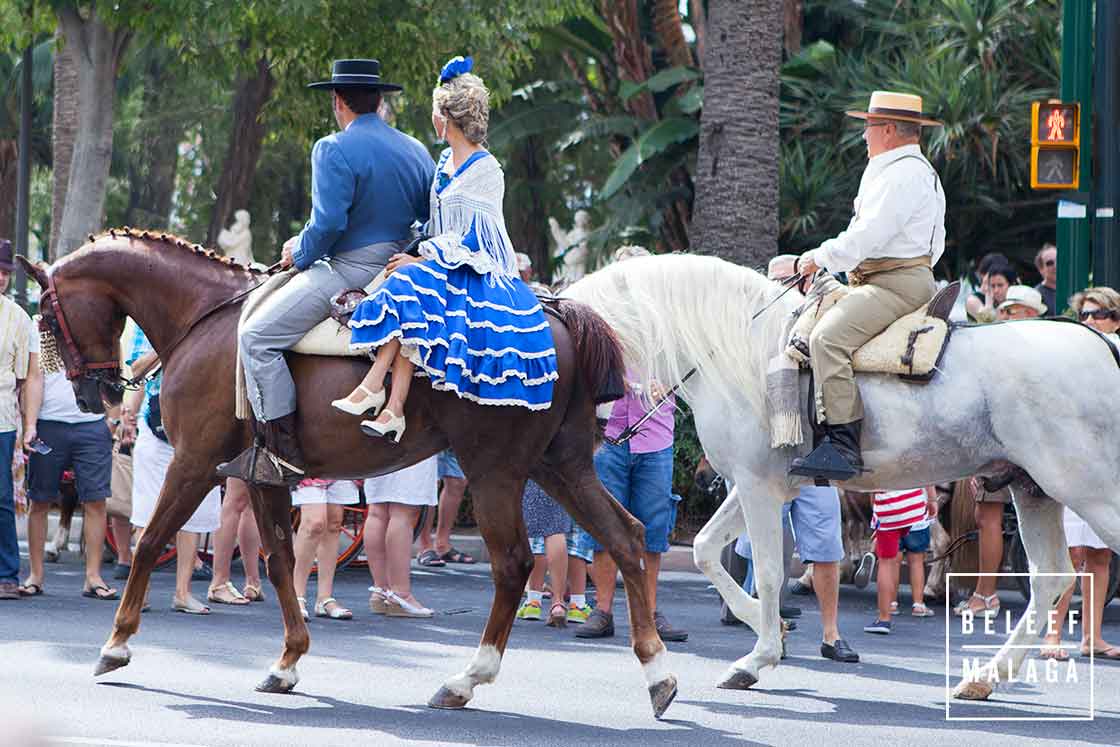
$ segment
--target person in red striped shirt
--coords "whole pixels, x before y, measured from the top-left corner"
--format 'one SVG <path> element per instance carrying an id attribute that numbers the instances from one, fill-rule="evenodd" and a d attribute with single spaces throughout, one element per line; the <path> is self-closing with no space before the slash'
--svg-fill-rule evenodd
<path id="1" fill-rule="evenodd" d="M 891 630 L 891 602 L 895 600 L 898 591 L 900 563 L 896 560 L 899 554 L 901 540 L 913 527 L 936 513 L 935 492 L 925 487 L 905 490 L 888 491 L 875 494 L 873 505 L 873 526 L 875 530 L 876 552 L 879 561 L 876 579 L 878 610 L 877 619 L 863 628 L 866 633 L 889 634 Z"/>

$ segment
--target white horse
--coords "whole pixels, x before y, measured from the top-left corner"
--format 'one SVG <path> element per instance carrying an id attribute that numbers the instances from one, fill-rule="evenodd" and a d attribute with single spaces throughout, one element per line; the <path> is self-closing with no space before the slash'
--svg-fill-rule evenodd
<path id="1" fill-rule="evenodd" d="M 1120 549 L 1120 423 L 1115 414 L 1115 393 L 1120 390 L 1120 370 L 1108 346 L 1097 334 L 1079 325 L 1034 320 L 955 330 L 937 375 L 928 385 L 907 383 L 892 375 L 859 375 L 858 380 L 866 412 L 861 444 L 867 472 L 840 487 L 862 491 L 905 488 L 946 482 L 972 475 L 995 475 L 1009 462 L 1023 469 L 1046 495 L 1037 497 L 1024 488 L 1013 491 L 1020 530 L 1032 571 L 1072 573 L 1063 530 L 1062 503 L 1076 511 L 1114 549 Z M 698 371 L 680 390 L 694 413 L 698 435 L 711 464 L 733 484 L 732 492 L 695 539 L 694 558 L 736 615 L 759 634 L 755 648 L 732 665 L 719 686 L 744 690 L 758 681 L 762 667 L 778 665 L 781 649 L 778 590 L 781 582 L 781 504 L 794 498 L 800 484 L 786 475 L 791 459 L 810 450 L 810 433 L 801 448 L 770 448 L 765 395 L 767 363 L 784 344 L 780 330 L 803 299 L 791 291 L 754 319 L 754 314 L 781 294 L 780 286 L 752 270 L 714 258 L 689 255 L 661 255 L 608 266 L 573 285 L 564 294 L 589 304 L 615 329 L 630 365 L 662 383 L 680 382 L 694 366 Z M 1029 608 L 1006 643 L 972 680 L 960 682 L 954 697 L 977 699 L 991 695 L 990 666 L 1003 677 L 1018 668 L 1039 628 L 1028 629 L 1027 618 L 1043 622 L 1070 580 L 1051 576 L 1032 576 Z M 759 600 L 746 595 L 719 564 L 720 549 L 746 529 L 752 542 Z M 802 402 L 807 398 L 807 377 L 801 377 Z"/>

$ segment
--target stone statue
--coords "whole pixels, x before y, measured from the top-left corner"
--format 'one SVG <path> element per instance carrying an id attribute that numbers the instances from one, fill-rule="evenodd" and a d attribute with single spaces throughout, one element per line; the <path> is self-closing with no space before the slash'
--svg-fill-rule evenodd
<path id="1" fill-rule="evenodd" d="M 549 218 L 549 223 L 553 237 L 557 246 L 553 257 L 563 257 L 563 265 L 555 282 L 569 284 L 581 279 L 586 273 L 589 254 L 588 241 L 591 231 L 591 216 L 586 210 L 577 210 L 574 215 L 574 224 L 570 231 L 564 231 L 555 218 Z"/>
<path id="2" fill-rule="evenodd" d="M 248 211 L 243 209 L 235 211 L 234 222 L 230 228 L 221 230 L 217 238 L 217 243 L 226 256 L 247 267 L 254 263 L 251 245 L 252 239 L 250 228 L 250 215 Z"/>

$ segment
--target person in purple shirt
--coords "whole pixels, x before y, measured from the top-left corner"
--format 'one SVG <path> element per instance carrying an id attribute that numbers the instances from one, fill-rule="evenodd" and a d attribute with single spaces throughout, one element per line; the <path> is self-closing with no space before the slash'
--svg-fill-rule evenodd
<path id="1" fill-rule="evenodd" d="M 615 499 L 645 526 L 645 562 L 647 590 L 651 604 L 655 609 L 655 623 L 662 641 L 687 641 L 688 633 L 672 627 L 662 613 L 656 611 L 657 580 L 663 553 L 669 550 L 669 536 L 675 524 L 678 498 L 672 491 L 675 398 L 665 401 L 634 437 L 619 446 L 605 441 L 595 456 L 596 471 L 603 484 Z M 580 638 L 601 638 L 614 636 L 612 605 L 616 584 L 617 566 L 603 547 L 589 538 L 595 553 L 590 572 L 596 588 L 596 608 L 575 635 Z M 655 382 L 650 385 L 650 399 L 643 396 L 642 386 L 633 372 L 627 372 L 628 393 L 615 402 L 606 429 L 607 438 L 616 438 L 628 427 L 640 420 L 664 395 L 662 387 Z"/>

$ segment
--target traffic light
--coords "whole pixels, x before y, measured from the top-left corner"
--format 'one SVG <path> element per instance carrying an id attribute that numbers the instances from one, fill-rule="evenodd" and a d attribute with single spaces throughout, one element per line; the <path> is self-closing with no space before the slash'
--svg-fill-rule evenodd
<path id="1" fill-rule="evenodd" d="M 1079 164 L 1080 152 L 1079 127 L 1080 107 L 1078 103 L 1065 103 L 1054 100 L 1043 102 L 1037 101 L 1032 103 L 1031 134 L 1031 188 L 1039 189 L 1079 190 Z"/>

